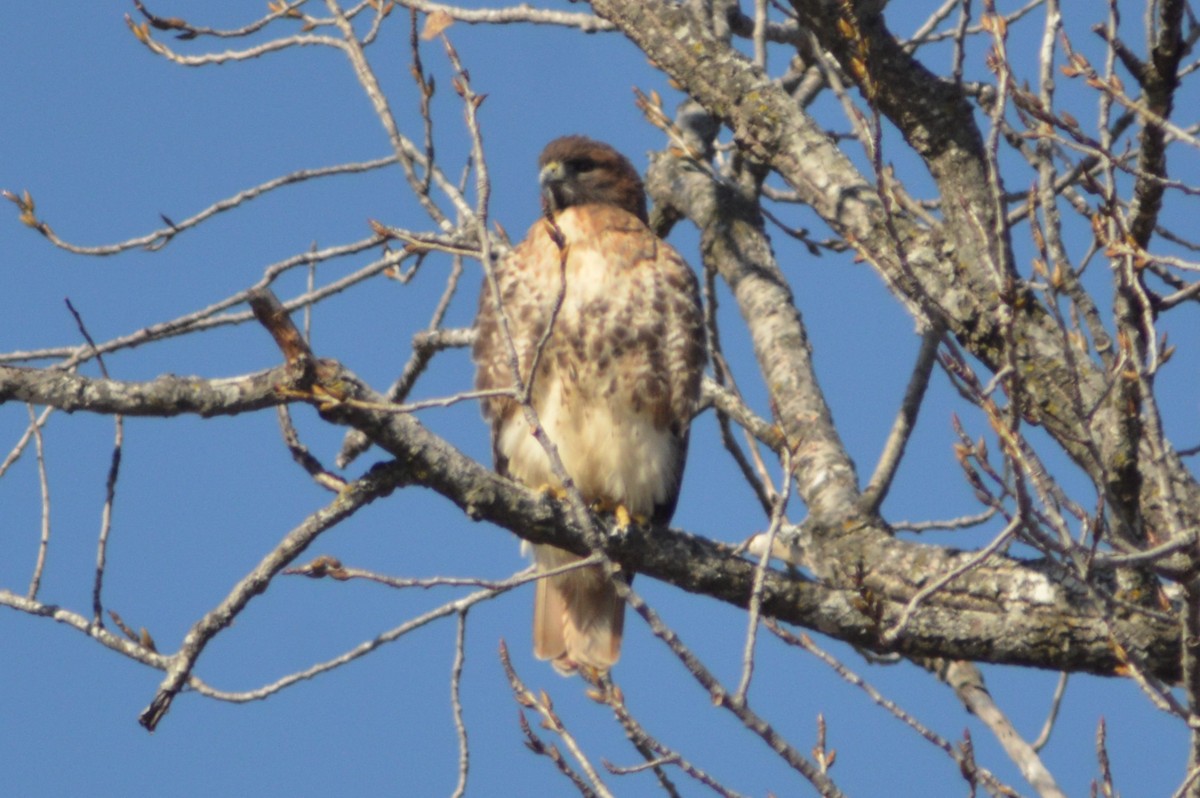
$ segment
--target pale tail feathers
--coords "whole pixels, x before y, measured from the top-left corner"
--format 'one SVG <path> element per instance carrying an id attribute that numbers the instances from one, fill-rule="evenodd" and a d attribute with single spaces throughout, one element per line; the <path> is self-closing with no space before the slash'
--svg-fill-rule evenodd
<path id="1" fill-rule="evenodd" d="M 561 591 L 550 585 L 548 578 L 536 582 L 535 593 L 533 630 L 534 654 L 540 659 L 556 659 L 565 654 L 566 648 L 563 633 L 563 624 L 561 620 L 565 615 L 566 604 Z"/>
<path id="2" fill-rule="evenodd" d="M 619 659 L 623 632 L 624 603 L 617 594 L 614 586 L 600 568 L 593 566 L 538 581 L 536 587 L 533 636 L 535 655 L 540 659 L 549 659 L 557 671 L 567 676 L 583 665 L 602 673 L 608 671 Z M 566 564 L 579 558 L 567 552 L 548 546 L 535 546 L 538 568 L 547 569 Z"/>

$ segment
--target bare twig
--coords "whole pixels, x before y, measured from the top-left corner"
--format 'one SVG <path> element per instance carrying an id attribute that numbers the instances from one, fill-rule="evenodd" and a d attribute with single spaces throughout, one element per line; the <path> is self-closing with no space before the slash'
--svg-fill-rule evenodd
<path id="1" fill-rule="evenodd" d="M 379 246 L 380 238 L 373 236 L 350 244 L 324 249 L 317 253 L 305 252 L 270 265 L 264 271 L 264 276 L 258 283 L 208 306 L 168 321 L 155 323 L 123 336 L 97 343 L 94 348 L 73 346 L 11 352 L 0 355 L 0 363 L 16 363 L 35 360 L 64 359 L 56 368 L 68 369 L 91 358 L 94 352 L 105 354 L 183 335 L 246 322 L 254 318 L 250 311 L 226 313 L 229 309 L 246 303 L 253 292 L 269 286 L 283 273 L 311 262 L 350 255 Z M 389 253 L 357 270 L 310 293 L 287 300 L 284 305 L 289 311 L 315 303 L 342 292 L 393 267 L 408 257 L 408 252 Z"/>
<path id="2" fill-rule="evenodd" d="M 451 798 L 462 798 L 466 793 L 469 759 L 468 733 L 464 719 L 460 693 L 462 673 L 465 662 L 465 638 L 467 615 L 467 609 L 462 609 L 458 614 L 454 661 L 452 667 L 450 684 L 452 709 L 455 729 L 459 747 L 458 780 Z"/>
<path id="3" fill-rule="evenodd" d="M 348 650 L 337 656 L 288 675 L 252 690 L 236 692 L 218 690 L 192 677 L 190 683 L 191 688 L 204 696 L 218 700 L 235 703 L 263 700 L 295 684 L 312 679 L 369 655 L 381 647 L 401 639 L 413 632 L 450 616 L 460 615 L 478 603 L 491 600 L 538 577 L 530 568 L 509 578 L 487 584 L 482 589 L 440 605 Z M 471 584 L 466 580 L 459 580 L 461 584 Z"/>
<path id="4" fill-rule="evenodd" d="M 587 779 L 588 794 L 593 794 L 601 798 L 614 798 L 574 737 L 554 710 L 549 697 L 545 691 L 535 694 L 523 683 L 513 667 L 505 644 L 501 641 L 500 652 L 500 659 L 514 693 L 515 700 L 523 707 L 536 711 L 542 719 L 544 727 L 556 734 L 572 755 Z M 556 758 L 547 751 L 534 748 L 535 752 L 550 755 L 560 769 L 575 781 L 574 770 L 559 758 Z M 531 731 L 525 726 L 527 736 L 530 740 L 531 746 L 534 741 Z"/>
<path id="5" fill-rule="evenodd" d="M 469 347 L 475 340 L 475 330 L 471 328 L 449 329 L 437 328 L 452 293 L 452 287 L 449 283 L 428 330 L 415 333 L 412 342 L 412 352 L 397 381 L 390 386 L 385 396 L 389 402 L 401 402 L 409 393 L 436 353 L 449 348 Z M 346 435 L 336 461 L 339 467 L 344 468 L 370 446 L 369 438 L 358 430 L 351 430 Z M 457 279 L 456 273 L 452 272 L 452 279 Z"/>
<path id="6" fill-rule="evenodd" d="M 164 19 L 151 13 L 140 0 L 134 0 L 134 6 L 156 29 L 169 31 L 173 30 L 182 31 L 181 38 L 213 37 L 220 38 L 241 38 L 260 31 L 277 19 L 301 16 L 297 9 L 303 6 L 308 0 L 293 0 L 289 2 L 277 4 L 269 4 L 273 10 L 267 15 L 240 28 L 224 30 L 195 25 L 178 18 Z"/>
<path id="7" fill-rule="evenodd" d="M 1048 742 L 1055 726 L 1069 679 L 1069 674 L 1062 672 L 1059 677 L 1046 719 L 1038 736 L 1031 744 L 1032 748 L 1036 751 L 1040 751 Z"/>
<path id="8" fill-rule="evenodd" d="M 627 736 L 644 756 L 653 755 L 643 765 L 637 766 L 636 771 L 651 767 L 658 770 L 667 765 L 673 765 L 698 782 L 708 787 L 723 798 L 743 798 L 740 794 L 725 786 L 677 752 L 667 747 L 648 733 L 644 727 L 633 715 L 625 701 L 623 692 L 610 678 L 597 683 L 598 691 L 594 696 L 613 710 L 614 714 L 624 729 Z M 634 772 L 636 768 L 620 768 L 605 762 L 606 769 L 617 774 Z M 668 780 L 663 789 L 674 795 L 672 786 Z M 665 774 L 660 774 L 660 785 L 665 778 Z"/>
<path id="9" fill-rule="evenodd" d="M 27 404 L 28 413 L 35 443 L 41 501 L 41 530 L 36 561 L 26 596 L 29 600 L 36 600 L 46 562 L 51 529 L 50 522 L 50 500 L 49 481 L 46 467 L 44 445 L 41 431 L 33 405 Z"/>
<path id="10" fill-rule="evenodd" d="M 206 646 L 216 634 L 229 625 L 251 600 L 262 592 L 273 577 L 297 557 L 325 530 L 337 524 L 371 502 L 390 493 L 402 476 L 402 469 L 393 464 L 374 468 L 366 475 L 347 486 L 332 503 L 314 513 L 284 537 L 276 547 L 248 574 L 240 580 L 222 602 L 192 626 L 178 652 L 170 657 L 166 676 L 153 700 L 139 717 L 139 722 L 148 730 L 153 731 L 169 709 L 176 695 L 185 685 L 193 667 Z"/>
<path id="11" fill-rule="evenodd" d="M 451 19 L 469 24 L 504 24 L 523 23 L 574 28 L 586 33 L 613 31 L 616 27 L 611 23 L 591 14 L 538 8 L 525 4 L 510 7 L 480 8 L 466 8 L 454 5 L 429 2 L 422 0 L 398 0 L 399 5 L 429 14 L 436 13 L 446 14 Z"/>
<path id="12" fill-rule="evenodd" d="M 417 164 L 433 175 L 434 182 L 464 219 L 472 219 L 475 214 L 456 188 L 435 165 L 424 160 L 424 156 L 412 142 L 401 133 L 386 97 L 349 20 L 335 0 L 325 1 L 342 36 L 341 41 L 335 45 L 345 53 L 350 60 L 360 84 L 370 100 L 380 121 L 383 125 L 394 152 L 416 197 L 432 220 L 445 232 L 451 232 L 455 227 L 447 216 L 421 188 L 423 181 L 416 173 Z"/>
<path id="13" fill-rule="evenodd" d="M 96 565 L 93 584 L 92 600 L 93 606 L 93 622 L 98 625 L 103 625 L 103 610 L 101 596 L 107 553 L 107 543 L 111 529 L 112 513 L 117 480 L 119 475 L 124 439 L 124 417 L 120 414 L 114 414 L 115 429 L 113 449 L 105 485 L 105 499 L 101 516 L 101 526 L 97 544 Z M 102 355 L 97 352 L 94 340 L 88 331 L 81 316 L 68 298 L 66 304 L 75 321 L 80 332 L 95 354 L 96 360 L 102 375 L 106 380 L 110 377 Z"/>
<path id="14" fill-rule="evenodd" d="M 1172 798 L 1183 798 L 1189 795 L 1191 791 L 1200 780 L 1200 766 L 1188 772 L 1184 780 L 1172 795 Z"/>
<path id="15" fill-rule="evenodd" d="M 43 428 L 56 408 L 47 405 L 36 418 L 34 422 L 28 425 L 10 452 L 0 464 L 0 477 L 3 477 L 10 467 L 19 459 L 26 449 L 29 443 L 34 437 L 35 430 Z"/>
<path id="16" fill-rule="evenodd" d="M 108 244 L 87 246 L 72 243 L 59 237 L 48 224 L 38 218 L 35 228 L 57 247 L 76 254 L 99 256 L 114 255 L 131 249 L 142 248 L 151 251 L 159 250 L 168 244 L 179 234 L 197 226 L 215 216 L 240 207 L 259 197 L 283 187 L 333 175 L 356 174 L 378 169 L 396 162 L 395 155 L 366 161 L 341 164 L 333 166 L 298 170 L 241 191 L 234 195 L 220 200 L 189 217 L 178 222 L 162 217 L 168 223 L 163 227 L 143 235 Z"/>
<path id="17" fill-rule="evenodd" d="M 792 480 L 795 466 L 791 449 L 785 447 L 782 456 L 783 479 L 781 487 L 776 491 L 769 525 L 756 569 L 748 610 L 748 627 L 743 650 L 741 679 L 731 700 L 737 705 L 745 705 L 754 667 L 754 652 L 760 618 L 763 586 L 765 581 L 765 573 L 771 559 L 776 537 L 786 517 L 786 509 L 791 493 Z"/>
<path id="18" fill-rule="evenodd" d="M 996 507 L 990 507 L 979 513 L 951 519 L 915 522 L 909 521 L 897 521 L 889 523 L 892 528 L 899 531 L 921 532 L 935 530 L 960 530 L 974 527 L 986 522 L 995 516 L 997 512 Z"/>
<path id="19" fill-rule="evenodd" d="M 895 624 L 881 634 L 881 638 L 888 643 L 893 642 L 902 635 L 917 607 L 926 599 L 956 579 L 978 567 L 1010 541 L 1021 523 L 1020 517 L 1014 517 L 998 535 L 986 546 L 948 572 L 941 574 L 917 591 L 907 602 Z"/>
<path id="20" fill-rule="evenodd" d="M 1102 716 L 1097 725 L 1095 743 L 1100 779 L 1100 787 L 1104 798 L 1115 798 L 1118 794 L 1114 786 L 1107 748 L 1106 723 Z"/>
<path id="21" fill-rule="evenodd" d="M 816 645 L 807 634 L 793 634 L 775 621 L 768 619 L 765 623 L 768 629 L 790 645 L 799 647 L 813 655 L 830 667 L 840 678 L 863 691 L 877 704 L 928 741 L 945 752 L 962 767 L 966 764 L 965 753 L 922 723 L 888 698 L 834 657 Z M 993 774 L 972 764 L 975 774 L 992 787 L 1004 790 L 1003 794 L 1013 794 L 1011 790 L 1002 784 Z"/>
<path id="22" fill-rule="evenodd" d="M 864 512 L 875 515 L 886 497 L 914 427 L 936 359 L 937 349 L 944 332 L 940 328 L 932 327 L 923 334 L 921 347 L 899 410 L 874 472 L 862 494 L 860 502 Z"/>
<path id="23" fill-rule="evenodd" d="M 1041 798 L 1066 798 L 1033 746 L 1024 740 L 1003 711 L 998 707 L 985 686 L 982 674 L 974 664 L 955 660 L 934 671 L 940 678 L 950 685 L 969 712 L 979 718 L 993 733 L 1012 761 L 1017 765 L 1026 781 L 1033 787 Z"/>
<path id="24" fill-rule="evenodd" d="M 637 594 L 628 589 L 626 602 L 645 620 L 653 634 L 665 643 L 697 682 L 707 691 L 714 704 L 728 710 L 749 730 L 761 738 L 774 752 L 812 784 L 823 798 L 841 798 L 843 794 L 830 778 L 797 750 L 768 723 L 744 702 L 736 702 L 733 696 L 681 640 Z"/>
<path id="25" fill-rule="evenodd" d="M 165 671 L 170 659 L 148 647 L 133 636 L 129 638 L 121 634 L 116 634 L 94 623 L 92 619 L 53 604 L 47 604 L 25 597 L 4 589 L 0 589 L 0 605 L 31 616 L 45 618 L 72 628 L 96 641 L 107 648 L 145 665 Z M 194 686 L 194 681 L 189 681 L 190 686 Z"/>
<path id="26" fill-rule="evenodd" d="M 422 589 L 469 586 L 497 592 L 504 592 L 529 582 L 551 577 L 590 566 L 600 564 L 601 556 L 595 555 L 555 568 L 539 571 L 531 566 L 504 580 L 491 580 L 472 577 L 461 578 L 440 576 L 425 578 L 397 577 L 377 573 L 362 569 L 344 566 L 338 559 L 322 554 L 309 563 L 281 571 L 286 575 L 301 575 L 313 578 L 330 578 L 341 581 L 362 579 L 399 589 L 416 587 Z"/>
<path id="27" fill-rule="evenodd" d="M 336 37 L 298 34 L 272 40 L 240 50 L 227 50 L 217 53 L 205 53 L 197 55 L 186 55 L 178 52 L 151 36 L 149 23 L 145 22 L 138 25 L 128 13 L 125 17 L 126 23 L 135 37 L 153 53 L 181 66 L 196 67 L 208 66 L 250 60 L 295 47 L 320 45 L 341 48 L 341 43 Z"/>
<path id="28" fill-rule="evenodd" d="M 325 468 L 320 462 L 300 440 L 299 435 L 291 419 L 291 415 L 286 405 L 277 405 L 276 410 L 280 428 L 284 441 L 294 461 L 310 475 L 315 483 L 335 493 L 347 487 L 345 479 Z"/>

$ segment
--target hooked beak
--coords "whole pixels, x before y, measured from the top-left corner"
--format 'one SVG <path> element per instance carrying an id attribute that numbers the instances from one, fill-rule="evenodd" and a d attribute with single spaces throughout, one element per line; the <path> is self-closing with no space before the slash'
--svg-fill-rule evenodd
<path id="1" fill-rule="evenodd" d="M 565 165 L 560 161 L 552 161 L 543 166 L 539 174 L 539 180 L 544 210 L 548 213 L 553 213 L 561 209 L 566 204 L 560 193 L 567 178 L 567 171 Z"/>
<path id="2" fill-rule="evenodd" d="M 566 169 L 564 165 L 561 161 L 551 161 L 542 168 L 539 174 L 539 182 L 544 192 L 552 183 L 561 182 L 566 179 Z"/>

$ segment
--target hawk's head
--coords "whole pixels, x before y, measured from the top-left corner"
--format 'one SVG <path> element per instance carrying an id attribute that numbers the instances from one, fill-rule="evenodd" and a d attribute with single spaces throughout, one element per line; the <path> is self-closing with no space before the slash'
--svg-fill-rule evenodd
<path id="1" fill-rule="evenodd" d="M 648 218 L 644 188 L 638 173 L 626 158 L 609 145 L 580 135 L 570 135 L 553 140 L 545 148 L 539 158 L 539 181 L 541 185 L 544 210 L 551 215 L 572 206 L 588 204 L 609 204 L 618 206 L 646 222 Z"/>

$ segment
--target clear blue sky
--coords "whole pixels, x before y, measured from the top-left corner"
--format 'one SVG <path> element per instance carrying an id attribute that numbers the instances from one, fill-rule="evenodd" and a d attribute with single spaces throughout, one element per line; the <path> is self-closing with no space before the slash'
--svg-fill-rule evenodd
<path id="1" fill-rule="evenodd" d="M 121 16 L 133 6 L 113 2 L 0 4 L 0 187 L 33 193 L 39 215 L 72 243 L 100 245 L 132 237 L 282 173 L 388 154 L 384 133 L 340 52 L 314 47 L 216 68 L 184 69 L 151 55 L 132 37 Z M 458 755 L 448 698 L 455 626 L 445 621 L 312 682 L 301 683 L 263 702 L 235 706 L 184 694 L 153 736 L 135 722 L 162 675 L 112 653 L 66 627 L 3 610 L 0 620 L 0 795 L 449 795 Z M 168 651 L 289 529 L 331 499 L 288 458 L 271 412 L 228 419 L 129 420 L 109 558 L 105 603 Z M 408 228 L 428 227 L 397 168 L 288 188 L 180 236 L 163 250 L 94 260 L 57 251 L 0 206 L 0 352 L 80 343 L 63 298 L 69 297 L 99 341 L 208 305 L 257 281 L 266 266 L 297 252 L 364 238 L 369 218 Z M 610 141 L 644 168 L 646 152 L 664 143 L 633 106 L 632 85 L 676 97 L 638 51 L 616 34 L 586 36 L 564 30 L 454 26 L 448 31 L 486 100 L 481 113 L 494 182 L 492 216 L 518 237 L 537 213 L 534 161 L 543 143 L 561 133 L 582 132 Z M 812 335 L 821 379 L 863 480 L 870 474 L 919 346 L 911 323 L 866 266 L 843 256 L 812 259 L 776 231 L 774 241 Z M 462 700 L 471 737 L 470 795 L 567 795 L 566 782 L 522 746 L 514 705 L 495 653 L 503 637 L 529 686 L 548 689 L 569 728 L 597 755 L 623 765 L 639 761 L 604 708 L 528 654 L 531 591 L 525 588 L 471 612 Z M 832 775 L 850 795 L 963 795 L 953 763 L 806 655 L 788 652 L 765 636 L 751 701 L 802 751 L 814 741 L 817 713 L 824 713 L 838 758 Z M 204 653 L 196 673 L 220 689 L 249 689 L 331 657 L 451 596 L 282 577 Z M 615 673 L 631 708 L 660 739 L 748 796 L 809 794 L 809 788 L 709 701 L 635 617 L 630 619 L 624 659 Z M 511 534 L 464 518 L 439 497 L 411 489 L 377 503 L 321 539 L 310 552 L 393 575 L 506 576 L 523 564 Z M 1163 795 L 1178 783 L 1186 738 L 1181 727 L 1153 709 L 1130 682 L 1074 677 L 1045 758 L 1067 793 L 1082 796 L 1095 772 L 1095 723 L 1106 716 L 1114 771 L 1126 795 Z M 56 414 L 46 431 L 54 535 L 40 599 L 86 613 L 113 425 L 105 418 Z M 394 379 L 440 292 L 447 263 L 433 258 L 409 286 L 378 279 L 329 301 L 314 314 L 314 347 L 382 389 Z M 949 411 L 961 408 L 940 375 L 885 513 L 891 519 L 942 518 L 977 509 L 952 460 Z M 106 360 L 113 377 L 142 380 L 165 372 L 229 377 L 274 365 L 279 355 L 263 331 L 251 323 L 117 353 Z M 676 526 L 721 540 L 738 541 L 766 526 L 705 416 L 698 422 Z M 1025 791 L 986 730 L 963 712 L 949 691 L 915 668 L 869 666 L 845 646 L 819 640 L 925 723 L 952 740 L 969 728 L 981 763 Z M 745 621 L 742 612 L 641 578 L 636 586 L 726 682 L 736 684 Z M 32 569 L 41 519 L 37 470 L 29 454 L 0 483 L 0 586 L 22 592 Z M 420 136 L 408 66 L 406 17 L 398 8 L 372 53 L 405 133 Z M 1056 675 L 986 668 L 994 695 L 1029 738 L 1039 731 Z M 424 62 L 437 80 L 438 156 L 452 175 L 461 167 L 466 141 L 444 54 L 436 43 L 424 46 Z M 421 420 L 474 457 L 487 461 L 487 432 L 474 405 L 424 413 Z M 152 4 L 152 10 L 219 27 L 245 24 L 264 4 Z M 471 366 L 462 352 L 440 356 L 415 396 L 436 396 L 470 387 Z M 1164 375 L 1180 445 L 1195 443 L 1195 398 L 1182 396 L 1194 359 Z M 330 464 L 342 434 L 298 406 L 296 421 L 313 452 Z M 758 410 L 766 411 L 745 341 L 730 335 L 726 345 Z M 467 326 L 474 310 L 479 268 L 472 263 L 448 323 Z M 0 408 L 0 452 L 7 453 L 28 421 L 24 407 Z M 654 793 L 646 775 L 607 781 L 622 796 Z M 368 262 L 367 254 L 322 266 L 319 280 L 331 280 Z M 671 240 L 696 264 L 695 236 L 681 225 Z M 789 208 L 790 222 L 826 234 L 809 213 Z M 304 287 L 300 274 L 281 281 L 281 295 Z M 732 331 L 737 313 L 726 292 L 723 317 Z M 986 424 L 968 411 L 963 422 L 978 435 Z M 704 794 L 679 775 L 684 794 Z"/>

